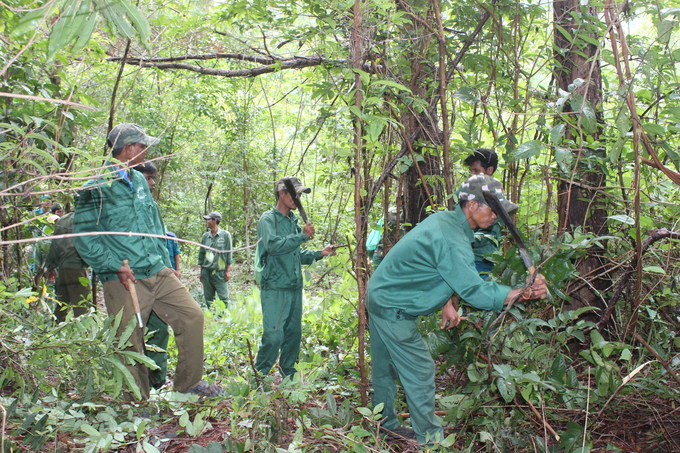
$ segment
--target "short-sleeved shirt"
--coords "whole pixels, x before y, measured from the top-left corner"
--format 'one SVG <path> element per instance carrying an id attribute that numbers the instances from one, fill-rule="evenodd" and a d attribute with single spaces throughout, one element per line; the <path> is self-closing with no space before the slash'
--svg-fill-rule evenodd
<path id="1" fill-rule="evenodd" d="M 454 292 L 475 308 L 501 310 L 511 288 L 492 282 L 484 281 L 478 274 L 474 264 L 474 257 L 471 244 L 475 241 L 473 232 L 462 209 L 457 207 L 454 211 L 444 211 L 433 214 L 403 237 L 390 251 L 375 272 L 369 282 L 368 293 L 368 310 L 399 309 L 411 316 L 427 315 L 444 305 Z"/>
<path id="2" fill-rule="evenodd" d="M 198 264 L 203 268 L 216 271 L 225 271 L 227 266 L 233 263 L 232 252 L 217 253 L 201 248 L 199 251 Z M 211 231 L 204 233 L 201 240 L 201 244 L 215 249 L 228 251 L 232 249 L 232 241 L 231 234 L 227 231 L 219 227 L 217 232 L 214 237 Z"/>
<path id="3" fill-rule="evenodd" d="M 177 270 L 176 267 L 175 256 L 180 255 L 180 251 L 179 244 L 177 240 L 170 238 L 176 238 L 176 234 L 172 232 L 168 231 L 167 234 L 168 237 L 167 242 L 167 246 L 171 265 L 173 270 Z"/>

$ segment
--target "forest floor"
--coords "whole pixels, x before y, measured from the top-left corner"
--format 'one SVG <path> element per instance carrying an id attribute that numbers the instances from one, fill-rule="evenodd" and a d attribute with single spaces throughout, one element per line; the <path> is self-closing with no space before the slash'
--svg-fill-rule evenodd
<path id="1" fill-rule="evenodd" d="M 274 375 L 264 383 L 250 382 L 248 352 L 238 351 L 243 355 L 231 367 L 241 371 L 216 377 L 215 370 L 207 370 L 205 378 L 231 389 L 224 397 L 179 403 L 168 400 L 175 395 L 171 391 L 176 353 L 171 353 L 167 384 L 157 396 L 159 401 L 131 407 L 134 417 L 142 416 L 148 424 L 145 433 L 147 442 L 158 451 L 172 453 L 188 452 L 199 453 L 257 451 L 264 444 L 280 452 L 289 450 L 294 443 L 294 451 L 331 453 L 345 451 L 419 452 L 417 445 L 410 440 L 387 442 L 380 436 L 366 436 L 366 444 L 357 449 L 357 429 L 375 431 L 377 422 L 358 417 L 360 380 L 357 374 L 347 373 L 342 385 L 331 388 L 327 380 L 321 379 L 303 384 L 282 382 L 280 376 Z M 680 451 L 680 401 L 657 399 L 633 382 L 625 396 L 614 396 L 606 411 L 601 413 L 554 407 L 547 408 L 553 414 L 560 413 L 559 422 L 552 421 L 553 426 L 543 425 L 546 407 L 533 411 L 519 395 L 509 405 L 499 398 L 497 408 L 504 405 L 520 416 L 498 421 L 498 429 L 507 429 L 509 438 L 515 433 L 531 433 L 522 446 L 507 445 L 502 449 L 485 439 L 479 427 L 471 421 L 488 416 L 487 407 L 481 407 L 464 420 L 445 425 L 445 435 L 454 435 L 456 440 L 448 451 L 545 451 L 534 438 L 548 439 L 550 451 L 560 451 L 555 438 L 550 432 L 551 428 L 560 433 L 569 432 L 570 421 L 586 427 L 592 447 L 589 452 L 643 452 L 658 453 Z M 230 284 L 230 295 L 244 305 L 250 304 L 248 311 L 251 333 L 258 331 L 257 302 L 252 296 L 254 284 L 246 267 L 237 265 L 232 270 L 233 278 Z M 436 379 L 438 395 L 448 395 L 455 389 L 464 389 L 469 382 L 467 373 L 445 365 L 445 358 L 440 356 L 437 362 L 440 372 Z M 89 451 L 81 433 L 63 431 L 46 442 L 39 451 Z M 329 414 L 329 403 L 340 408 L 346 400 L 350 413 L 343 424 L 301 425 L 301 412 L 306 411 L 308 418 L 313 414 Z M 198 266 L 186 266 L 183 273 L 183 281 L 198 303 L 203 302 Z M 231 331 L 227 341 L 235 342 L 234 326 L 224 325 L 238 321 L 232 318 L 221 318 L 219 313 L 206 311 L 206 332 L 215 332 L 215 326 Z M 185 422 L 178 415 L 178 408 L 183 406 L 194 414 L 204 413 L 204 428 L 190 435 Z M 13 451 L 33 451 L 26 435 L 6 435 L 19 448 Z M 307 291 L 306 299 L 313 299 L 338 281 L 324 281 L 319 288 Z M 140 442 L 121 443 L 116 450 L 133 453 L 140 451 Z M 127 405 L 111 400 L 110 404 L 124 418 Z M 258 426 L 256 412 L 273 411 L 277 416 L 262 417 Z M 407 407 L 401 401 L 398 406 L 408 426 Z M 584 372 L 578 378 L 584 385 L 593 386 Z M 206 334 L 206 346 L 215 349 L 215 340 Z M 98 299 L 100 313 L 105 313 L 101 289 Z M 266 424 L 275 418 L 280 424 L 278 431 Z M 4 388 L 0 395 L 10 397 L 12 389 Z M 442 410 L 439 415 L 448 422 L 449 416 Z M 251 335 L 251 340 L 257 344 L 257 336 Z M 245 391 L 232 391 L 240 385 Z M 519 421 L 518 426 L 505 426 Z M 332 391 L 334 403 L 328 399 Z"/>

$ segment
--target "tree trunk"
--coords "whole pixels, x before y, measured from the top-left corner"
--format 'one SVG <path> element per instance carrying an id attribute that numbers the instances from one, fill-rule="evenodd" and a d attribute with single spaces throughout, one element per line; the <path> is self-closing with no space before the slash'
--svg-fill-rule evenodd
<path id="1" fill-rule="evenodd" d="M 575 142 L 573 154 L 574 169 L 572 173 L 563 175 L 569 182 L 558 183 L 558 206 L 559 232 L 572 231 L 578 227 L 598 235 L 607 234 L 605 199 L 600 190 L 606 187 L 605 171 L 597 163 L 597 159 L 605 156 L 604 150 L 600 148 L 586 148 L 585 136 L 590 135 L 594 140 L 598 140 L 603 122 L 602 117 L 602 79 L 596 46 L 579 38 L 578 34 L 585 34 L 599 41 L 599 27 L 588 18 L 597 16 L 597 8 L 581 6 L 579 0 L 555 0 L 554 5 L 555 27 L 555 57 L 557 69 L 556 78 L 558 87 L 566 92 L 572 92 L 571 101 L 564 106 L 564 112 L 575 112 L 564 115 L 568 122 L 564 140 Z M 611 281 L 605 277 L 592 282 L 592 286 L 585 286 L 575 296 L 572 309 L 581 306 L 604 306 L 596 292 L 609 288 Z M 591 254 L 577 263 L 577 270 L 584 276 L 603 264 L 597 256 Z M 588 126 L 594 114 L 595 125 Z M 584 81 L 579 87 L 578 78 Z M 565 31 L 570 37 L 565 36 Z"/>

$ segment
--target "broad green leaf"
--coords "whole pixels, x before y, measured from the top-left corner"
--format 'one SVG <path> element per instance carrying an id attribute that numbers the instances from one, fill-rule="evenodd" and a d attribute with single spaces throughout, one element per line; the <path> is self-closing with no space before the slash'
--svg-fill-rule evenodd
<path id="1" fill-rule="evenodd" d="M 510 382 L 500 376 L 497 380 L 497 387 L 502 396 L 506 402 L 511 402 L 514 398 L 516 394 L 516 389 L 514 383 Z"/>
<path id="2" fill-rule="evenodd" d="M 486 442 L 488 441 L 493 442 L 493 436 L 489 433 L 486 431 L 480 431 L 479 433 L 481 442 Z"/>
<path id="3" fill-rule="evenodd" d="M 383 127 L 383 121 L 379 119 L 376 119 L 367 124 L 366 128 L 370 141 L 374 142 L 378 140 Z"/>
<path id="4" fill-rule="evenodd" d="M 644 272 L 649 272 L 653 273 L 662 274 L 662 275 L 666 273 L 664 269 L 658 266 L 647 266 L 642 268 Z"/>
<path id="5" fill-rule="evenodd" d="M 565 134 L 566 130 L 566 126 L 563 122 L 553 127 L 550 133 L 550 140 L 552 144 L 556 145 L 560 144 Z"/>
<path id="6" fill-rule="evenodd" d="M 653 123 L 644 123 L 643 126 L 644 130 L 649 134 L 653 135 L 662 136 L 666 134 L 666 130 L 663 126 Z"/>
<path id="7" fill-rule="evenodd" d="M 361 407 L 357 408 L 357 410 L 359 413 L 366 417 L 370 417 L 374 414 L 373 413 L 369 408 L 365 407 Z"/>
<path id="8" fill-rule="evenodd" d="M 609 216 L 606 218 L 610 219 L 633 226 L 635 225 L 635 220 L 631 217 L 627 215 L 611 215 L 613 216 Z"/>
<path id="9" fill-rule="evenodd" d="M 92 437 L 98 437 L 101 435 L 100 432 L 87 423 L 80 424 L 80 428 L 83 432 Z"/>
<path id="10" fill-rule="evenodd" d="M 405 92 L 411 93 L 411 90 L 407 87 L 399 83 L 389 80 L 378 80 L 373 82 L 372 81 L 373 85 L 383 85 L 395 88 L 402 91 L 407 91 Z"/>
<path id="11" fill-rule="evenodd" d="M 619 132 L 619 137 L 625 137 L 629 131 L 631 127 L 631 120 L 629 111 L 626 105 L 623 105 L 616 118 L 616 125 Z"/>
<path id="12" fill-rule="evenodd" d="M 573 160 L 573 156 L 572 151 L 568 149 L 556 147 L 554 152 L 555 160 L 559 163 L 566 164 L 566 165 L 570 164 Z"/>
<path id="13" fill-rule="evenodd" d="M 582 114 L 581 117 L 581 125 L 585 128 L 587 132 L 591 133 L 595 133 L 597 130 L 597 120 L 595 112 L 590 103 L 584 99 L 581 110 Z"/>
<path id="14" fill-rule="evenodd" d="M 511 159 L 515 161 L 523 159 L 528 159 L 537 155 L 544 149 L 544 145 L 541 141 L 533 140 L 534 141 L 525 142 L 518 146 L 511 155 Z"/>
<path id="15" fill-rule="evenodd" d="M 665 45 L 669 43 L 671 36 L 672 31 L 677 21 L 668 20 L 664 20 L 656 25 L 657 27 L 657 39 L 660 44 Z"/>

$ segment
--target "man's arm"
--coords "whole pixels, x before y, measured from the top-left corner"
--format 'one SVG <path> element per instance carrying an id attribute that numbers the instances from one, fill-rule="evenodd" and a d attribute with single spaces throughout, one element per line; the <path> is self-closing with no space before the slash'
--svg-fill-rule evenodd
<path id="1" fill-rule="evenodd" d="M 114 254 L 102 244 L 101 237 L 97 235 L 92 235 L 88 236 L 79 236 L 73 237 L 73 243 L 77 251 L 84 261 L 92 268 L 98 271 L 118 272 L 121 267 L 121 263 L 116 258 Z M 100 206 L 100 196 L 96 193 L 96 189 L 81 191 L 76 203 L 76 209 L 74 215 L 73 232 L 74 234 L 104 231 L 101 222 L 98 223 Z"/>
<path id="2" fill-rule="evenodd" d="M 273 215 L 262 216 L 258 225 L 258 235 L 262 240 L 262 244 L 266 252 L 271 255 L 283 255 L 294 251 L 303 243 L 308 240 L 308 236 L 303 232 L 295 233 L 285 236 L 281 236 L 277 235 L 275 223 Z"/>
<path id="3" fill-rule="evenodd" d="M 198 264 L 200 266 L 202 266 L 205 258 L 205 250 L 203 247 L 199 247 Z M 203 239 L 205 236 L 205 232 L 201 239 L 201 243 L 203 246 Z"/>

